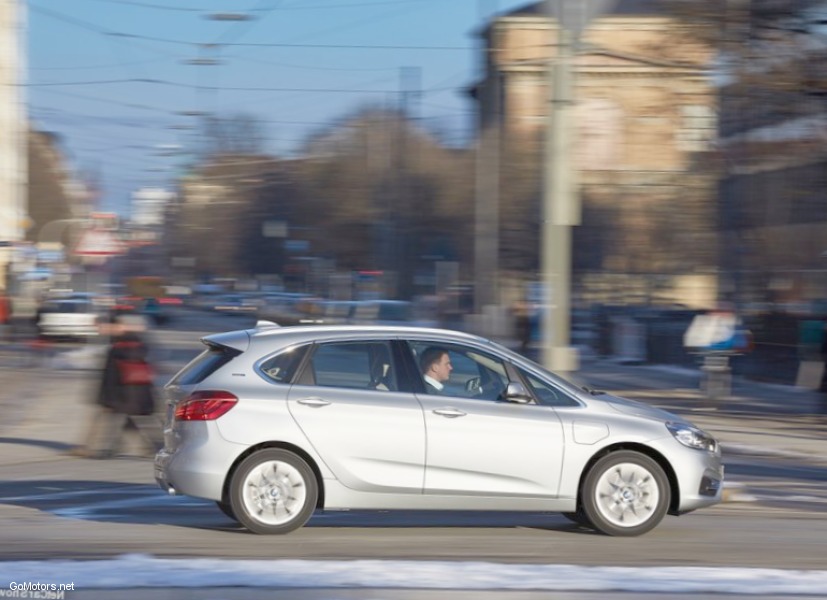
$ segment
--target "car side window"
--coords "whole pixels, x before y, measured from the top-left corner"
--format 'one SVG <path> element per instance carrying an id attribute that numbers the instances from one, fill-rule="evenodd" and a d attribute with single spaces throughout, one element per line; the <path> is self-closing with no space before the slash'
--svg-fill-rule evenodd
<path id="1" fill-rule="evenodd" d="M 310 364 L 316 386 L 383 391 L 398 391 L 398 386 L 389 343 L 383 342 L 347 342 L 325 343 L 319 345 L 313 355 Z"/>
<path id="2" fill-rule="evenodd" d="M 421 341 L 410 341 L 409 346 L 419 368 L 427 394 L 451 396 L 493 401 L 499 400 L 509 381 L 505 366 L 502 360 L 492 355 L 469 346 Z M 435 352 L 446 353 L 451 367 L 446 371 L 444 366 L 428 374 L 428 364 L 434 360 Z M 441 389 L 433 384 L 434 380 L 442 385 Z"/>
<path id="3" fill-rule="evenodd" d="M 307 350 L 307 346 L 303 346 L 290 349 L 266 360 L 259 367 L 262 374 L 276 383 L 287 384 L 291 383 L 298 369 Z"/>
<path id="4" fill-rule="evenodd" d="M 563 392 L 522 369 L 518 370 L 538 400 L 540 404 L 547 406 L 555 406 L 559 407 L 572 406 L 579 406 L 579 403 Z"/>

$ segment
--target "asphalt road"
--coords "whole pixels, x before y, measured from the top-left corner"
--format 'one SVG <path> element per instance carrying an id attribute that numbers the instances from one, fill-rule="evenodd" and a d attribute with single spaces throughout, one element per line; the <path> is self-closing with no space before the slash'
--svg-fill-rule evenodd
<path id="1" fill-rule="evenodd" d="M 725 566 L 797 569 L 825 569 L 827 552 L 827 464 L 795 458 L 737 454 L 727 458 L 728 478 L 749 482 L 745 492 L 756 501 L 727 503 L 680 517 L 667 517 L 657 529 L 639 538 L 610 538 L 575 526 L 557 514 L 424 513 L 352 512 L 316 514 L 306 527 L 286 536 L 258 536 L 247 532 L 222 514 L 210 501 L 168 496 L 154 485 L 150 459 L 127 457 L 103 461 L 72 458 L 65 454 L 85 418 L 82 399 L 67 396 L 64 403 L 54 389 L 63 383 L 77 395 L 79 373 L 43 375 L 32 369 L 6 372 L 2 377 L 0 440 L 0 560 L 114 557 L 128 552 L 170 557 L 453 560 L 513 563 L 621 566 Z M 193 332 L 234 328 L 250 324 L 226 317 L 217 323 L 195 314 L 176 327 L 155 333 L 174 363 L 196 352 Z"/>
<path id="2" fill-rule="evenodd" d="M 165 495 L 152 482 L 150 460 L 133 458 L 95 461 L 59 456 L 49 460 L 0 467 L 0 520 L 3 530 L 0 559 L 99 558 L 128 553 L 144 553 L 159 556 L 227 557 L 244 558 L 467 560 L 525 563 L 636 566 L 731 566 L 806 569 L 822 569 L 827 548 L 827 522 L 824 513 L 790 507 L 775 508 L 757 503 L 729 503 L 680 517 L 668 517 L 657 529 L 637 539 L 610 538 L 576 527 L 557 514 L 424 513 L 350 512 L 317 514 L 305 528 L 286 536 L 259 536 L 246 532 L 207 501 Z"/>

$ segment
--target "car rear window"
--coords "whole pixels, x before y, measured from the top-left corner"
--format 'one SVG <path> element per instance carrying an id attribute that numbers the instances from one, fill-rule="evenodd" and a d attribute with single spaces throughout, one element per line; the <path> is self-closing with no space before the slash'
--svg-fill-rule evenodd
<path id="1" fill-rule="evenodd" d="M 90 311 L 90 305 L 84 302 L 64 301 L 60 301 L 56 302 L 52 302 L 43 304 L 42 312 L 57 313 L 80 313 Z"/>
<path id="2" fill-rule="evenodd" d="M 193 385 L 199 383 L 205 379 L 220 368 L 229 363 L 234 357 L 238 356 L 241 352 L 224 346 L 211 346 L 195 358 L 183 369 L 178 373 L 170 383 L 172 385 Z"/>

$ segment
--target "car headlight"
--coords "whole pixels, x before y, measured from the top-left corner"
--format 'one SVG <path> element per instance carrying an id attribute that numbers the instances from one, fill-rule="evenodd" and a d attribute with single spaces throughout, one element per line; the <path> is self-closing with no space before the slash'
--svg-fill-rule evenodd
<path id="1" fill-rule="evenodd" d="M 717 442 L 711 435 L 696 427 L 686 423 L 667 422 L 666 427 L 675 438 L 682 444 L 691 448 L 713 452 L 717 452 L 718 446 Z"/>

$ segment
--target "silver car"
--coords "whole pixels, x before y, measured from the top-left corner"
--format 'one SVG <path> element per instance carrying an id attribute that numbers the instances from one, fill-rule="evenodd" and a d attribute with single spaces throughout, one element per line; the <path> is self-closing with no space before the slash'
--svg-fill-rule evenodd
<path id="1" fill-rule="evenodd" d="M 255 329 L 210 335 L 202 340 L 207 347 L 166 385 L 165 447 L 155 457 L 155 478 L 168 492 L 214 500 L 223 512 L 256 533 L 287 533 L 304 525 L 316 509 L 415 509 L 561 512 L 571 520 L 609 535 L 632 536 L 648 532 L 668 514 L 677 515 L 720 502 L 724 472 L 719 444 L 711 436 L 680 417 L 643 404 L 575 386 L 533 362 L 489 340 L 455 331 L 409 327 L 334 326 L 280 327 L 260 322 Z M 439 391 L 424 382 L 419 363 L 436 352 L 448 355 L 451 368 Z"/>

